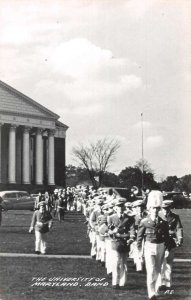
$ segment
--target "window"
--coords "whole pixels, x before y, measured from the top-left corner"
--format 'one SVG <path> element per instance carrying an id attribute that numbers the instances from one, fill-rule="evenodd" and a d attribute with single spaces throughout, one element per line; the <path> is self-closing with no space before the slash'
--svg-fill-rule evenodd
<path id="1" fill-rule="evenodd" d="M 17 197 L 16 193 L 7 193 L 9 194 L 5 194 L 3 198 L 11 199 L 12 198 L 16 199 Z"/>
<path id="2" fill-rule="evenodd" d="M 19 192 L 18 194 L 18 198 L 25 197 L 29 196 L 28 195 L 28 193 L 26 192 Z"/>

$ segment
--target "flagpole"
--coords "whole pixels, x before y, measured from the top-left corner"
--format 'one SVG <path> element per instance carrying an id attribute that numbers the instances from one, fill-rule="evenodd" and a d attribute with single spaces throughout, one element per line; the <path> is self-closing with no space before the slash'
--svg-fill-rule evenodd
<path id="1" fill-rule="evenodd" d="M 143 145 L 144 147 L 143 142 L 143 113 L 141 113 L 141 126 L 142 136 L 141 140 L 142 148 L 141 153 L 142 151 L 142 173 L 141 171 L 142 175 L 141 178 L 142 192 L 143 194 L 144 182 L 144 149 Z"/>

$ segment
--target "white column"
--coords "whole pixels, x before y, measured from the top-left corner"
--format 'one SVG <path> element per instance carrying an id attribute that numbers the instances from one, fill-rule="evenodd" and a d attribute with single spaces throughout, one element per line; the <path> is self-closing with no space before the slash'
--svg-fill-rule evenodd
<path id="1" fill-rule="evenodd" d="M 2 133 L 1 135 L 2 131 L 2 125 L 4 124 L 0 123 L 0 184 L 2 181 L 2 164 L 1 163 L 2 159 L 1 154 L 2 153 L 1 146 L 2 142 L 1 144 L 1 137 Z"/>
<path id="2" fill-rule="evenodd" d="M 55 183 L 55 166 L 54 161 L 55 157 L 54 148 L 54 130 L 50 130 L 49 132 L 48 139 L 48 185 L 54 185 Z"/>
<path id="3" fill-rule="evenodd" d="M 16 126 L 11 124 L 9 131 L 9 144 L 8 161 L 9 159 L 8 166 L 8 182 L 11 183 L 16 183 Z"/>
<path id="4" fill-rule="evenodd" d="M 36 134 L 36 169 L 35 174 L 36 172 L 36 179 L 35 177 L 36 184 L 43 184 L 43 144 L 42 135 L 43 129 L 39 128 L 38 127 Z"/>
<path id="5" fill-rule="evenodd" d="M 25 127 L 23 130 L 23 162 L 22 166 L 23 170 L 23 183 L 26 184 L 30 184 L 30 137 L 29 135 L 30 127 Z"/>

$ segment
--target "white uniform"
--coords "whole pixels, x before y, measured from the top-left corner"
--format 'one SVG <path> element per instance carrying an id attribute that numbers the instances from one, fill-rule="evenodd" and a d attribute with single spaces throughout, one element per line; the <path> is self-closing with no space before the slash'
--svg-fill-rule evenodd
<path id="1" fill-rule="evenodd" d="M 145 218 L 141 221 L 138 229 L 137 238 L 137 245 L 140 253 L 142 249 L 142 242 L 145 237 L 144 254 L 147 273 L 147 287 L 149 299 L 154 296 L 157 295 L 159 286 L 159 276 L 161 272 L 161 269 L 164 257 L 165 249 L 165 245 L 169 246 L 168 245 L 169 238 L 167 221 L 166 222 L 159 217 L 158 216 L 156 220 L 152 220 L 149 215 L 149 217 Z"/>
<path id="2" fill-rule="evenodd" d="M 47 243 L 47 234 L 52 225 L 52 218 L 51 214 L 47 211 L 42 212 L 38 210 L 36 211 L 35 211 L 33 215 L 29 232 L 32 232 L 34 228 L 35 230 L 35 251 L 39 253 L 45 254 L 46 253 Z"/>
<path id="3" fill-rule="evenodd" d="M 92 257 L 96 256 L 96 260 L 98 258 L 97 255 L 97 243 L 96 234 L 98 223 L 97 225 L 98 217 L 101 213 L 101 212 L 100 208 L 95 208 L 97 209 L 93 210 L 91 214 L 90 213 L 89 224 L 91 228 L 91 241 L 92 245 L 91 250 L 91 255 Z"/>
<path id="4" fill-rule="evenodd" d="M 127 283 L 127 264 L 128 250 L 126 242 L 126 238 L 124 239 L 122 238 L 123 234 L 128 235 L 129 234 L 131 239 L 133 240 L 135 236 L 134 227 L 134 219 L 124 214 L 120 217 L 116 214 L 114 214 L 109 217 L 108 218 L 108 225 L 109 227 L 114 226 L 113 233 L 117 229 L 118 232 L 116 232 L 111 240 L 112 249 L 111 253 L 112 269 L 112 285 L 115 286 L 119 285 L 120 286 L 125 286 Z M 121 229 L 121 234 L 119 230 L 121 224 L 124 224 L 122 228 Z"/>
<path id="5" fill-rule="evenodd" d="M 168 224 L 170 239 L 170 251 L 166 251 L 162 267 L 161 278 L 161 286 L 166 286 L 167 288 L 171 288 L 172 284 L 172 271 L 174 255 L 177 245 L 181 246 L 183 242 L 183 229 L 179 216 L 171 211 L 169 211 L 165 217 L 164 217 Z M 167 202 L 167 206 L 169 201 L 165 200 L 164 202 Z"/>

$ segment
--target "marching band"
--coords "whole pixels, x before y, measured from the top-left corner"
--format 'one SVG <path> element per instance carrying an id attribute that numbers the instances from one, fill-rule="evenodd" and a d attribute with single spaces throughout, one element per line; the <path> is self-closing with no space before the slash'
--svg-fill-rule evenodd
<path id="1" fill-rule="evenodd" d="M 72 188 L 62 189 L 55 189 L 53 196 L 51 201 L 45 201 L 39 193 L 29 232 L 35 231 L 35 252 L 46 254 L 46 241 L 47 233 L 52 225 L 52 218 L 50 213 L 53 209 L 55 217 L 57 215 L 60 222 L 64 219 L 65 210 L 82 212 L 86 219 L 87 233 L 91 246 L 90 254 L 92 258 L 99 262 L 101 266 L 105 267 L 108 278 L 111 278 L 113 289 L 121 289 L 128 285 L 128 263 L 129 259 L 133 260 L 136 272 L 143 272 L 146 268 L 148 298 L 154 300 L 162 293 L 172 294 L 172 275 L 174 254 L 176 247 L 180 247 L 183 242 L 183 228 L 179 216 L 171 211 L 173 201 L 169 200 L 164 200 L 162 192 L 155 190 L 148 192 L 146 196 L 128 199 L 115 194 L 111 189 L 105 190 L 102 187 L 96 190 L 92 187 L 77 186 Z M 136 186 L 132 188 L 135 195 L 137 194 Z M 49 202 L 49 209 L 46 208 Z"/>
<path id="2" fill-rule="evenodd" d="M 173 294 L 172 283 L 172 268 L 175 248 L 181 246 L 183 242 L 183 230 L 179 216 L 171 211 L 172 201 L 163 199 L 163 194 L 159 191 L 152 191 L 148 193 L 147 199 L 139 199 L 128 203 L 128 199 L 113 195 L 109 195 L 102 192 L 102 188 L 96 191 L 90 189 L 89 197 L 86 201 L 86 208 L 84 212 L 86 219 L 91 246 L 91 256 L 105 266 L 108 276 L 112 278 L 112 287 L 116 290 L 128 285 L 128 259 L 133 259 L 136 271 L 141 273 L 146 267 L 148 298 L 154 300 L 162 292 L 169 294 Z"/>

